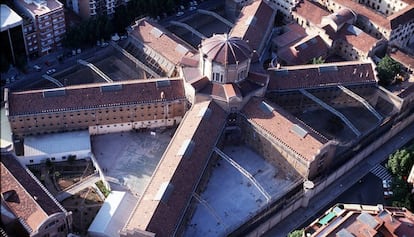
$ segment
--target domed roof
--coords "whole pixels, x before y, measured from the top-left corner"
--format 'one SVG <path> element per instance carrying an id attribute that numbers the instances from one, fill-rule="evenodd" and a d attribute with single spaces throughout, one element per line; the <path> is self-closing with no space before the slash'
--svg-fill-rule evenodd
<path id="1" fill-rule="evenodd" d="M 235 37 L 230 37 L 226 34 L 217 34 L 201 42 L 201 53 L 207 56 L 207 58 L 215 62 L 223 64 L 236 64 L 236 62 L 241 62 L 246 60 L 250 58 L 252 52 L 246 41 L 242 40 L 241 38 Z"/>

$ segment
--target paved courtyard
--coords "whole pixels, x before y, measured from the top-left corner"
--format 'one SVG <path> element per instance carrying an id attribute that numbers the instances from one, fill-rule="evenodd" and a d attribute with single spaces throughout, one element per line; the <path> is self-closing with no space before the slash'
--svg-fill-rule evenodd
<path id="1" fill-rule="evenodd" d="M 157 133 L 153 136 L 149 131 L 140 133 L 134 132 L 126 132 L 109 134 L 92 136 L 91 140 L 93 152 L 100 166 L 104 171 L 107 181 L 109 181 L 112 189 L 119 191 L 124 191 L 128 190 L 136 196 L 141 196 L 153 173 L 171 139 L 171 130 L 165 130 L 164 133 Z"/>
<path id="2" fill-rule="evenodd" d="M 230 158 L 220 159 L 213 170 L 206 188 L 196 199 L 199 199 L 193 216 L 186 229 L 185 236 L 222 236 L 236 228 L 248 219 L 252 217 L 269 203 L 283 196 L 295 182 L 299 181 L 300 177 L 295 174 L 289 174 L 266 161 L 258 154 L 246 146 L 228 146 L 222 151 Z"/>

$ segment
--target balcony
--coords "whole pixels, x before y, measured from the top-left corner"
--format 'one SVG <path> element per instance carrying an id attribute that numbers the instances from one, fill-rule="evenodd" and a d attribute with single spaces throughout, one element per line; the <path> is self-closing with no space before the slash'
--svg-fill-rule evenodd
<path id="1" fill-rule="evenodd" d="M 62 28 L 65 28 L 65 24 L 61 23 L 61 24 L 54 25 L 53 28 L 55 31 Z"/>

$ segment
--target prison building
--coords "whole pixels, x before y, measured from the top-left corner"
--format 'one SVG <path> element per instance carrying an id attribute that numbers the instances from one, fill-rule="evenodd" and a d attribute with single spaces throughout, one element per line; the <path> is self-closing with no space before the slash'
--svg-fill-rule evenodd
<path id="1" fill-rule="evenodd" d="M 142 196 L 136 206 L 126 225 L 121 233 L 121 237 L 134 236 L 174 236 L 180 236 L 179 227 L 189 206 L 199 182 L 205 171 L 213 151 L 224 129 L 227 113 L 222 109 L 213 101 L 205 101 L 196 104 L 187 112 L 165 152 Z"/>
<path id="2" fill-rule="evenodd" d="M 137 81 L 126 81 L 109 84 L 102 83 L 43 90 L 36 90 L 21 92 L 6 92 L 7 112 L 13 134 L 18 137 L 37 134 L 78 130 L 89 130 L 91 135 L 104 133 L 124 131 L 135 129 L 167 126 L 171 126 L 180 122 L 187 109 L 187 104 L 182 79 L 172 78 L 168 79 Z"/>
<path id="3" fill-rule="evenodd" d="M 360 26 L 362 30 L 379 39 L 384 38 L 390 42 L 390 43 L 402 48 L 407 48 L 410 41 L 410 37 L 414 34 L 414 5 L 411 0 L 403 1 L 399 0 L 393 1 L 385 1 L 377 0 L 373 1 L 363 0 L 358 1 L 346 0 L 320 0 L 318 1 L 332 12 L 336 12 L 343 8 L 352 9 L 357 15 L 357 21 L 356 25 Z"/>
<path id="4" fill-rule="evenodd" d="M 254 53 L 251 61 L 256 61 L 263 56 L 265 52 L 270 46 L 270 40 L 276 13 L 266 2 L 261 0 L 259 1 L 255 1 L 251 4 L 244 7 L 241 11 L 240 15 L 230 33 L 230 37 L 238 37 L 246 41 Z"/>
<path id="5" fill-rule="evenodd" d="M 126 43 L 124 47 L 128 52 L 154 71 L 160 76 L 166 76 L 170 77 L 178 75 L 178 66 L 181 60 L 185 56 L 190 57 L 197 53 L 197 50 L 190 45 L 167 30 L 160 25 L 146 18 L 142 18 L 135 23 L 129 33 L 128 41 Z"/>
<path id="6" fill-rule="evenodd" d="M 47 190 L 28 169 L 24 167 L 18 162 L 16 157 L 10 153 L 2 153 L 1 156 L 1 204 L 1 220 L 5 227 L 5 231 L 12 236 L 32 237 L 48 236 L 65 237 L 72 229 L 72 213 L 65 210 Z"/>

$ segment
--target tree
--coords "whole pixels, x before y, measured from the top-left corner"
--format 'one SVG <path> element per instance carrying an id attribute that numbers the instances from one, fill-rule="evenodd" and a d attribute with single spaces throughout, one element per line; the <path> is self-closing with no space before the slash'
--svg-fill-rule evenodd
<path id="1" fill-rule="evenodd" d="M 414 163 L 414 143 L 408 147 L 397 151 L 389 156 L 387 167 L 394 175 L 400 178 L 407 177 Z"/>
<path id="2" fill-rule="evenodd" d="M 399 73 L 401 69 L 401 65 L 397 62 L 387 55 L 378 63 L 377 68 L 377 70 L 380 84 L 384 85 L 386 86 L 391 84 L 394 80 L 395 76 Z"/>
<path id="3" fill-rule="evenodd" d="M 320 57 L 314 58 L 311 60 L 311 64 L 321 64 L 325 63 L 325 61 L 321 55 Z"/>
<path id="4" fill-rule="evenodd" d="M 296 230 L 288 234 L 288 237 L 302 237 L 304 232 L 303 228 L 302 230 Z"/>

